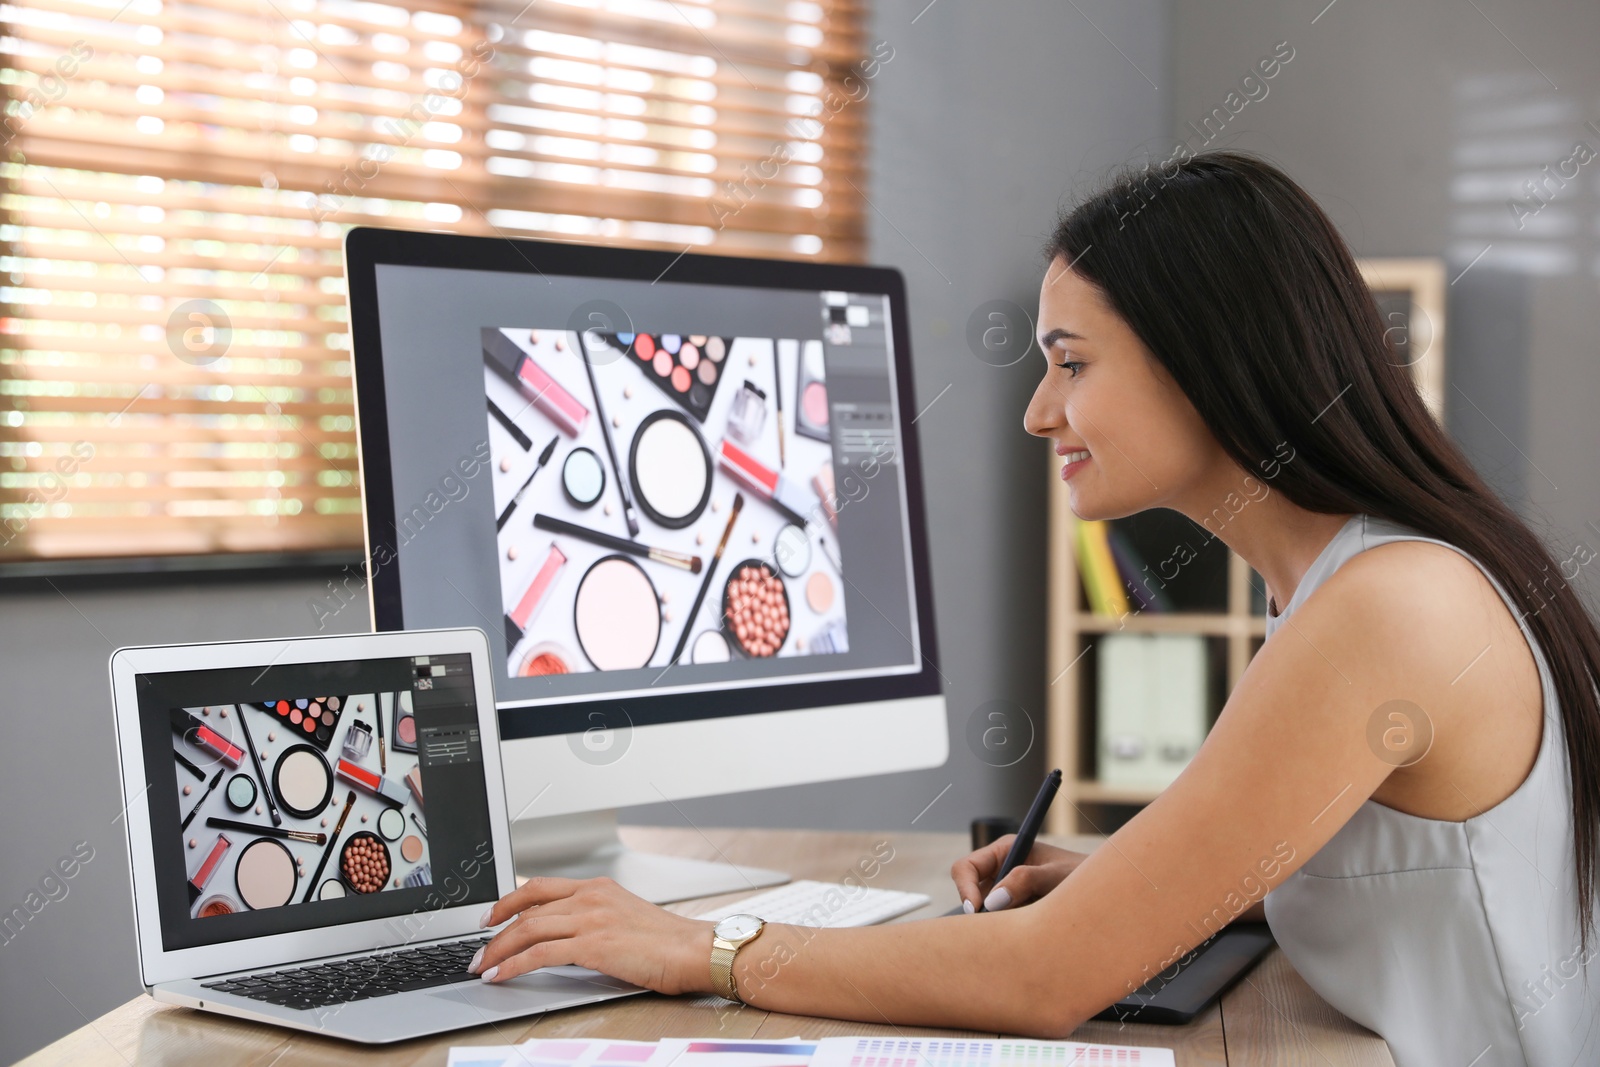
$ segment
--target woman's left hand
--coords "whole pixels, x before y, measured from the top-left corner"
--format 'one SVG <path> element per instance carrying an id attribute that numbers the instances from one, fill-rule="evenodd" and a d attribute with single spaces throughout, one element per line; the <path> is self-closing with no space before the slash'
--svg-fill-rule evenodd
<path id="1" fill-rule="evenodd" d="M 475 958 L 468 970 L 495 984 L 542 967 L 577 965 L 665 994 L 711 992 L 710 959 L 713 923 L 671 913 L 632 894 L 607 878 L 581 880 L 544 877 L 531 879 L 495 903 L 480 922 L 485 929 L 513 919 Z"/>

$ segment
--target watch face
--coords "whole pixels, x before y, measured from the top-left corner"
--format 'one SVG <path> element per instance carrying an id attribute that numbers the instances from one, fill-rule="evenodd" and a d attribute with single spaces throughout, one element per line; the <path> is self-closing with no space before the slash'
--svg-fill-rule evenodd
<path id="1" fill-rule="evenodd" d="M 720 920 L 714 928 L 715 936 L 720 939 L 735 942 L 744 940 L 757 932 L 763 924 L 763 920 L 756 916 L 745 914 L 736 914 Z"/>

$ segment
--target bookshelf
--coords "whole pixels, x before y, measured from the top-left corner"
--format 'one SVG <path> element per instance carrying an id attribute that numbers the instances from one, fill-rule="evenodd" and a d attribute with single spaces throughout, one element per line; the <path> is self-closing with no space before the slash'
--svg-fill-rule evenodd
<path id="1" fill-rule="evenodd" d="M 1049 554 L 1047 566 L 1046 765 L 1063 769 L 1063 784 L 1049 817 L 1048 830 L 1061 834 L 1108 832 L 1160 791 L 1109 786 L 1096 778 L 1095 740 L 1097 701 L 1094 650 L 1100 636 L 1110 633 L 1173 633 L 1205 636 L 1212 666 L 1209 717 L 1212 722 L 1265 638 L 1263 597 L 1252 593 L 1252 568 L 1220 543 L 1192 565 L 1212 570 L 1208 610 L 1177 610 L 1167 613 L 1133 612 L 1122 618 L 1089 612 L 1073 546 L 1073 523 L 1068 486 L 1059 477 L 1061 460 L 1047 447 Z M 1358 262 L 1390 331 L 1391 340 L 1435 417 L 1442 419 L 1444 388 L 1444 264 L 1438 259 L 1371 259 Z"/>

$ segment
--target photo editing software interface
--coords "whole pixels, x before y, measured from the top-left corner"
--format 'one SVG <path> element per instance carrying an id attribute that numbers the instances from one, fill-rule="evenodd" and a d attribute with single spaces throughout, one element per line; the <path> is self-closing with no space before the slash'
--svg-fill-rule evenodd
<path id="1" fill-rule="evenodd" d="M 159 914 L 165 947 L 170 950 L 496 899 L 496 884 L 487 792 L 470 654 L 257 666 L 137 675 L 136 682 L 147 776 Z"/>
<path id="2" fill-rule="evenodd" d="M 921 669 L 889 301 L 883 294 L 566 277 L 379 265 L 377 277 L 395 524 L 389 539 L 373 532 L 372 566 L 398 566 L 405 626 L 471 625 L 488 631 L 502 675 L 495 682 L 501 706 L 537 706 L 583 697 L 691 691 L 917 672 Z"/>

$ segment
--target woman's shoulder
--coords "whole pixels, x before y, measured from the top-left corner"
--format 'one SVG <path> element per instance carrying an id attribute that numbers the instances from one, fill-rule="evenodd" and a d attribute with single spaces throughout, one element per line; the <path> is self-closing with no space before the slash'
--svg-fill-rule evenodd
<path id="1" fill-rule="evenodd" d="M 1471 558 L 1443 543 L 1421 540 L 1389 540 L 1356 553 L 1339 566 L 1306 601 L 1295 621 L 1313 642 L 1320 643 L 1349 681 L 1376 695 L 1391 694 L 1423 709 L 1433 738 L 1428 758 L 1398 771 L 1372 798 L 1422 817 L 1457 820 L 1493 806 L 1517 787 L 1531 767 L 1541 740 L 1543 693 L 1533 650 L 1515 614 L 1486 573 Z M 1453 783 L 1472 782 L 1468 797 Z"/>

